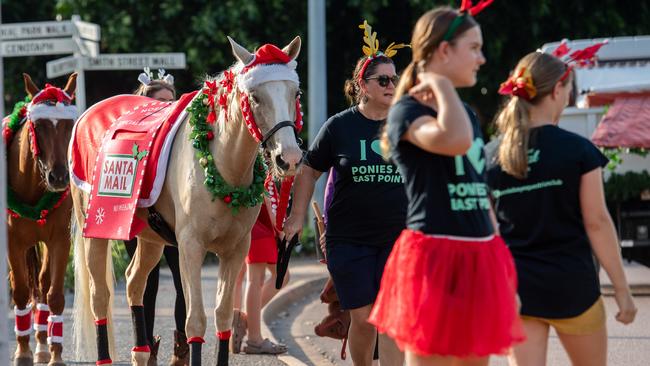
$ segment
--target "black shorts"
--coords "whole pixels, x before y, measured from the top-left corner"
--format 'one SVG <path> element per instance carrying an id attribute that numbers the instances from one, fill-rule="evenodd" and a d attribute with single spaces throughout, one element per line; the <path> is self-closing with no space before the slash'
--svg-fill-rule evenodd
<path id="1" fill-rule="evenodd" d="M 338 243 L 327 243 L 327 265 L 333 281 L 342 309 L 354 309 L 373 304 L 378 293 L 385 264 L 393 246 L 375 246 Z"/>

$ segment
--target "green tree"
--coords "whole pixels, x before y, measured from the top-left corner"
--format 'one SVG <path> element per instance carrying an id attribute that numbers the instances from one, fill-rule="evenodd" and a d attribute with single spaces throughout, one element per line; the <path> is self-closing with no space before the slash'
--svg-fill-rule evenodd
<path id="1" fill-rule="evenodd" d="M 102 26 L 101 53 L 143 52 L 185 52 L 188 57 L 188 70 L 172 70 L 177 80 L 177 88 L 183 92 L 195 89 L 206 74 L 215 74 L 234 62 L 225 35 L 230 35 L 250 50 L 266 42 L 285 45 L 296 35 L 303 37 L 303 52 L 298 61 L 298 69 L 306 99 L 309 91 L 307 76 L 307 0 L 201 1 L 162 0 L 155 2 L 131 0 L 60 0 L 31 7 L 18 0 L 3 1 L 3 23 L 71 18 L 71 14 L 79 14 L 85 20 Z M 500 102 L 496 90 L 520 57 L 548 42 L 569 39 L 626 36 L 650 34 L 650 3 L 627 0 L 539 0 L 533 1 L 499 0 L 476 18 L 481 24 L 484 37 L 484 52 L 488 62 L 481 69 L 477 86 L 461 92 L 464 99 L 474 106 L 484 122 L 490 122 Z M 327 11 L 328 111 L 331 115 L 347 106 L 342 91 L 344 80 L 350 76 L 356 60 L 361 56 L 362 34 L 357 25 L 367 19 L 379 34 L 380 44 L 384 46 L 391 42 L 409 42 L 413 25 L 423 12 L 439 5 L 459 6 L 460 0 L 433 1 L 429 0 L 327 0 Z M 86 72 L 87 99 L 89 104 L 115 94 L 132 92 L 137 85 L 137 71 Z M 59 57 L 32 57 L 28 58 L 5 59 L 5 85 L 9 106 L 24 96 L 20 72 L 29 71 L 41 85 L 45 77 L 45 62 Z M 395 58 L 398 69 L 404 68 L 410 59 L 409 50 L 401 50 Z"/>

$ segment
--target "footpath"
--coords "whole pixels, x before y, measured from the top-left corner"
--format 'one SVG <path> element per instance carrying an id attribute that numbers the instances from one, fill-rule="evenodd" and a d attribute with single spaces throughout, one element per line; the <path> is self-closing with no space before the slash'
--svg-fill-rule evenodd
<path id="1" fill-rule="evenodd" d="M 341 341 L 315 336 L 313 329 L 327 313 L 327 306 L 320 303 L 319 296 L 327 277 L 327 267 L 310 258 L 293 258 L 290 267 L 290 283 L 263 310 L 262 336 L 288 345 L 289 353 L 280 356 L 232 354 L 229 363 L 236 366 L 243 365 L 295 366 L 310 365 L 323 366 L 328 365 L 352 365 L 349 353 L 346 361 L 340 359 Z M 625 268 L 639 311 L 636 321 L 628 326 L 624 326 L 614 320 L 616 306 L 612 287 L 607 278 L 601 270 L 601 282 L 608 314 L 607 323 L 609 334 L 609 366 L 647 366 L 650 355 L 650 269 L 641 265 L 626 263 Z M 166 365 L 171 357 L 174 322 L 173 316 L 174 296 L 173 282 L 168 268 L 162 267 L 161 272 L 157 309 L 155 331 L 162 339 L 159 356 L 159 365 Z M 116 365 L 129 365 L 132 342 L 131 315 L 126 303 L 125 284 L 120 282 L 116 288 L 114 321 L 116 326 L 117 354 L 112 356 Z M 202 355 L 204 365 L 213 365 L 216 360 L 216 343 L 213 311 L 215 300 L 218 267 L 214 265 L 205 265 L 202 280 L 205 310 L 207 318 L 206 342 Z M 76 360 L 72 347 L 71 310 L 74 296 L 68 293 L 66 300 L 64 342 L 64 357 L 68 365 L 94 365 L 94 360 Z M 570 362 L 562 349 L 558 337 L 552 332 L 549 344 L 548 365 L 569 366 Z M 490 366 L 507 366 L 505 357 L 493 357 Z M 15 337 L 12 326 L 9 335 L 11 355 L 15 347 Z M 13 311 L 7 311 L 8 324 L 13 324 Z"/>

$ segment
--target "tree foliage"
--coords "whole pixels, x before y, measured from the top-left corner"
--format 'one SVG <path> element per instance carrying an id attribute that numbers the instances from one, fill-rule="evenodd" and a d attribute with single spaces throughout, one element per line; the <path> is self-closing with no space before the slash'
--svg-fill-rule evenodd
<path id="1" fill-rule="evenodd" d="M 61 19 L 69 19 L 72 14 L 78 14 L 85 20 L 102 26 L 101 53 L 161 52 L 186 52 L 188 59 L 188 70 L 172 70 L 179 92 L 194 90 L 203 76 L 221 71 L 234 61 L 225 35 L 231 35 L 241 44 L 250 49 L 268 42 L 285 46 L 296 34 L 303 38 L 303 52 L 298 61 L 302 85 L 308 97 L 307 70 L 307 0 L 224 0 L 220 1 L 174 0 L 145 1 L 131 0 L 60 0 L 40 3 L 33 8 L 22 1 L 3 1 L 3 23 Z M 546 43 L 566 39 L 626 36 L 650 34 L 650 3 L 626 0 L 539 0 L 533 1 L 499 0 L 478 17 L 484 36 L 484 52 L 488 62 L 481 68 L 477 87 L 462 91 L 463 97 L 475 107 L 485 123 L 492 119 L 500 100 L 495 91 L 520 57 Z M 351 75 L 355 62 L 362 54 L 362 33 L 357 26 L 366 18 L 378 33 L 380 44 L 386 45 L 392 42 L 410 42 L 411 30 L 419 15 L 435 6 L 447 3 L 457 7 L 460 1 L 400 0 L 327 0 L 327 63 L 328 111 L 330 115 L 347 106 L 342 91 L 344 80 Z M 136 88 L 138 71 L 86 72 L 87 104 L 115 94 L 132 92 Z M 24 97 L 20 72 L 29 71 L 42 86 L 45 79 L 45 62 L 57 57 L 5 58 L 5 85 L 7 107 Z M 398 69 L 404 68 L 410 60 L 409 50 L 402 50 L 395 58 Z"/>

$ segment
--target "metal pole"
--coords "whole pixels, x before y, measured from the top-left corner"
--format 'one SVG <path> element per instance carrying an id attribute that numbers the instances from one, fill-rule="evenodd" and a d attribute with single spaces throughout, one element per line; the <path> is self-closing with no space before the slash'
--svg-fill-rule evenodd
<path id="1" fill-rule="evenodd" d="M 309 96 L 308 105 L 309 131 L 309 143 L 313 141 L 321 127 L 327 118 L 327 83 L 326 34 L 326 9 L 325 0 L 309 0 L 308 7 L 308 74 Z M 323 207 L 323 196 L 326 178 L 324 174 L 316 185 L 313 198 Z M 309 210 L 310 214 L 310 223 L 312 218 L 311 210 Z"/>
<path id="2" fill-rule="evenodd" d="M 9 363 L 9 346 L 8 344 L 9 338 L 7 326 L 8 312 L 8 305 L 7 274 L 7 237 L 6 233 L 7 229 L 6 198 L 6 187 L 7 183 L 6 174 L 6 149 L 4 143 L 4 139 L 0 139 L 0 178 L 0 213 L 0 249 L 0 345 L 0 361 Z M 3 62 L 2 55 L 0 55 L 0 116 L 4 116 L 4 81 Z M 1 2 L 0 3 L 0 25 L 2 17 Z"/>
<path id="3" fill-rule="evenodd" d="M 85 76 L 84 69 L 83 60 L 83 56 L 80 52 L 78 47 L 74 54 L 73 54 L 76 60 L 77 69 L 75 71 L 78 75 L 76 81 L 76 89 L 75 96 L 77 109 L 79 114 L 83 113 L 86 108 Z M 79 15 L 72 15 L 71 20 L 74 21 L 80 21 L 81 19 Z M 74 29 L 74 33 L 73 37 L 79 38 L 78 30 L 75 25 Z M 83 43 L 79 40 L 78 43 L 80 45 Z"/>

